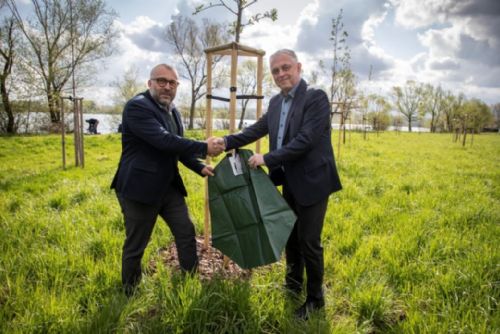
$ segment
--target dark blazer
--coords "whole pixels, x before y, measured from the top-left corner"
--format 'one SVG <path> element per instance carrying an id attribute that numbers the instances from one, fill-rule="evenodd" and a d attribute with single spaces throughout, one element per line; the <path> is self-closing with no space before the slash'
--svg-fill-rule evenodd
<path id="1" fill-rule="evenodd" d="M 179 113 L 173 107 L 172 114 L 180 133 L 174 134 L 169 128 L 166 117 L 166 111 L 157 104 L 148 91 L 134 97 L 125 105 L 122 118 L 122 152 L 118 168 L 111 185 L 119 193 L 126 198 L 148 204 L 158 204 L 171 187 L 176 187 L 185 197 L 187 194 L 177 164 L 179 160 L 187 167 L 201 175 L 201 171 L 204 166 L 199 160 L 207 155 L 207 143 L 182 138 L 183 128 Z"/>
<path id="2" fill-rule="evenodd" d="M 277 138 L 283 95 L 279 94 L 274 96 L 269 103 L 268 110 L 256 123 L 246 128 L 240 133 L 226 137 L 226 148 L 231 149 L 243 146 L 269 134 L 269 153 L 264 155 L 264 160 L 270 171 L 271 178 L 276 182 L 280 177 L 284 179 L 293 195 L 299 204 L 305 206 L 314 204 L 342 188 L 335 163 L 331 141 L 330 104 L 325 92 L 318 89 L 308 89 L 305 81 L 301 80 L 293 98 L 286 122 L 283 142 L 281 148 L 277 149 Z"/>

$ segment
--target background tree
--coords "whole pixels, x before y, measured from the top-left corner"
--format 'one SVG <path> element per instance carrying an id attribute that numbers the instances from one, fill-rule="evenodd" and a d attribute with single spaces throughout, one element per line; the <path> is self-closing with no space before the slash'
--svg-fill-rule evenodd
<path id="1" fill-rule="evenodd" d="M 477 99 L 472 99 L 464 102 L 461 107 L 456 114 L 456 119 L 460 128 L 460 132 L 463 134 L 462 141 L 462 145 L 465 146 L 467 134 L 468 130 L 471 134 L 475 132 L 480 132 L 482 128 L 492 120 L 493 116 L 489 107 L 483 102 Z"/>
<path id="2" fill-rule="evenodd" d="M 113 101 L 116 106 L 121 110 L 126 102 L 146 88 L 139 80 L 139 70 L 136 66 L 132 66 L 125 71 L 122 78 L 118 78 L 114 80 L 110 85 L 115 89 L 115 93 L 113 97 Z"/>
<path id="3" fill-rule="evenodd" d="M 405 86 L 401 87 L 397 86 L 393 87 L 393 92 L 394 104 L 399 112 L 404 116 L 407 122 L 408 126 L 408 131 L 411 132 L 412 130 L 412 125 L 414 121 L 418 120 L 418 112 L 423 98 L 421 85 L 420 85 L 414 81 L 408 80 Z"/>
<path id="4" fill-rule="evenodd" d="M 181 65 L 179 72 L 180 77 L 187 79 L 190 83 L 191 95 L 188 129 L 193 129 L 194 120 L 195 114 L 196 102 L 207 94 L 204 88 L 207 79 L 206 68 L 206 57 L 204 51 L 207 48 L 226 43 L 229 39 L 228 33 L 224 30 L 222 25 L 204 20 L 200 28 L 193 19 L 180 16 L 174 16 L 172 23 L 168 26 L 166 34 L 166 41 L 173 49 L 178 58 Z M 212 71 L 214 72 L 221 57 L 214 58 Z"/>
<path id="5" fill-rule="evenodd" d="M 431 116 L 430 121 L 430 132 L 435 133 L 440 118 L 443 95 L 443 90 L 439 87 L 435 87 L 430 84 L 425 84 L 422 88 L 422 102 L 420 106 L 421 108 L 421 116 L 423 117 L 427 115 Z"/>
<path id="6" fill-rule="evenodd" d="M 330 77 L 330 85 L 329 89 L 331 101 L 342 101 L 346 98 L 342 94 L 347 90 L 341 86 L 345 83 L 349 85 L 351 83 L 343 77 L 352 75 L 350 69 L 350 50 L 347 44 L 348 32 L 344 29 L 343 18 L 343 10 L 341 9 L 337 17 L 332 20 L 332 26 L 330 34 L 330 40 L 332 43 L 332 62 L 330 67 L 328 67 L 323 60 L 319 62 L 320 67 L 326 75 Z M 334 105 L 333 112 L 338 112 L 340 107 L 339 105 Z"/>
<path id="7" fill-rule="evenodd" d="M 440 106 L 442 123 L 446 131 L 450 132 L 454 132 L 457 128 L 457 115 L 460 111 L 466 97 L 461 93 L 456 96 L 451 92 L 447 91 L 442 97 Z"/>
<path id="8" fill-rule="evenodd" d="M 499 131 L 500 133 L 500 103 L 495 103 L 491 108 L 494 120 L 493 119 L 494 124 L 494 128 L 495 126 L 498 132 Z"/>
<path id="9" fill-rule="evenodd" d="M 9 83 L 16 54 L 15 48 L 17 40 L 14 20 L 11 18 L 4 17 L 0 27 L 0 64 L 1 68 L 0 77 L 0 89 L 2 101 L 2 113 L 4 113 L 0 126 L 3 131 L 12 134 L 16 132 L 15 123 L 15 119 L 10 100 L 9 91 Z M 4 8 L 4 3 L 0 1 L 0 10 Z"/>
<path id="10" fill-rule="evenodd" d="M 238 75 L 237 79 L 238 83 L 238 89 L 242 95 L 257 95 L 257 62 L 253 60 L 245 60 L 239 67 Z M 262 88 L 264 96 L 269 94 L 272 86 L 272 77 L 265 66 L 263 69 L 263 77 Z M 238 126 L 239 130 L 243 128 L 245 118 L 248 116 L 246 112 L 247 110 L 248 104 L 252 99 L 239 99 L 241 108 L 240 119 Z"/>
<path id="11" fill-rule="evenodd" d="M 236 16 L 236 20 L 231 24 L 230 33 L 235 35 L 235 42 L 239 43 L 241 34 L 245 26 L 256 24 L 258 22 L 263 19 L 271 19 L 272 21 L 276 21 L 278 17 L 278 11 L 274 8 L 270 10 L 263 13 L 259 13 L 252 16 L 245 22 L 242 22 L 243 16 L 243 11 L 250 6 L 256 3 L 258 0 L 247 1 L 249 0 L 230 0 L 232 1 L 231 5 L 229 0 L 218 0 L 214 3 L 202 4 L 196 7 L 193 14 L 197 14 L 205 10 L 216 7 L 224 7 L 229 11 Z"/>
<path id="12" fill-rule="evenodd" d="M 18 11 L 15 0 L 7 0 L 8 5 L 15 20 L 29 43 L 33 58 L 26 60 L 41 81 L 44 89 L 52 122 L 59 122 L 59 98 L 74 73 L 81 84 L 92 71 L 95 61 L 111 55 L 114 49 L 113 44 L 116 34 L 112 25 L 117 13 L 106 8 L 104 1 L 100 0 L 64 0 L 60 1 L 38 0 L 31 0 L 34 10 L 34 17 L 25 20 Z"/>
<path id="13" fill-rule="evenodd" d="M 354 102 L 356 95 L 356 78 L 350 67 L 350 61 L 351 57 L 350 50 L 347 44 L 348 32 L 344 29 L 343 18 L 343 10 L 341 9 L 337 17 L 332 20 L 332 26 L 330 34 L 330 40 L 332 43 L 332 58 L 330 67 L 329 68 L 323 60 L 319 62 L 320 67 L 326 75 L 330 77 L 330 85 L 329 89 L 331 102 L 335 102 L 332 106 L 332 113 L 341 115 L 339 123 L 343 126 L 343 141 L 345 144 L 345 124 L 350 115 L 350 111 L 354 106 Z"/>
<path id="14" fill-rule="evenodd" d="M 389 113 L 391 106 L 383 96 L 375 94 L 368 95 L 368 106 L 369 110 L 367 115 L 368 119 L 372 126 L 374 130 L 378 133 L 387 129 L 390 123 L 390 118 Z"/>

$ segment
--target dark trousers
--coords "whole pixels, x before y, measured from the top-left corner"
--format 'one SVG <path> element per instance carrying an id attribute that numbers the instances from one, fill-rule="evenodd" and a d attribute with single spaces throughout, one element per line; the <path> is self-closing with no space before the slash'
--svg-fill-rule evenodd
<path id="1" fill-rule="evenodd" d="M 286 245 L 286 259 L 287 265 L 286 284 L 289 289 L 296 291 L 301 291 L 304 279 L 304 266 L 307 277 L 307 297 L 310 299 L 323 299 L 323 288 L 324 265 L 323 248 L 321 242 L 321 235 L 328 202 L 328 197 L 321 201 L 311 206 L 303 206 L 297 203 L 293 195 L 285 184 L 283 187 L 283 196 L 297 216 L 297 220 Z"/>
<path id="2" fill-rule="evenodd" d="M 198 259 L 196 251 L 195 229 L 193 224 L 189 217 L 186 203 L 182 194 L 175 189 L 171 189 L 159 205 L 149 205 L 130 200 L 125 198 L 118 193 L 117 196 L 124 216 L 126 232 L 126 238 L 123 246 L 122 261 L 122 283 L 127 293 L 131 292 L 139 282 L 141 278 L 141 260 L 159 214 L 169 227 L 174 237 L 181 269 L 185 271 L 195 271 L 198 264 Z"/>

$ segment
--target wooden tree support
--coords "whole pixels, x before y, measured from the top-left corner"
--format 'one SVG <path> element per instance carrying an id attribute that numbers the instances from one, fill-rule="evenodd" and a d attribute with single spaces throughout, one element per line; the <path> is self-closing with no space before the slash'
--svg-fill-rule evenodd
<path id="1" fill-rule="evenodd" d="M 62 159 L 63 169 L 66 169 L 66 158 L 65 125 L 65 118 L 64 101 L 65 99 L 69 100 L 73 102 L 74 139 L 75 157 L 75 166 L 84 168 L 84 152 L 83 119 L 83 110 L 82 106 L 83 98 L 77 97 L 67 96 L 69 97 L 61 97 L 61 125 L 62 147 Z"/>
<path id="2" fill-rule="evenodd" d="M 229 132 L 234 133 L 236 129 L 236 104 L 238 98 L 252 98 L 256 99 L 256 118 L 259 119 L 262 113 L 262 92 L 263 70 L 263 58 L 265 51 L 256 49 L 234 42 L 210 48 L 204 50 L 206 54 L 207 60 L 206 64 L 207 68 L 207 78 L 206 123 L 206 137 L 212 136 L 212 123 L 213 119 L 212 112 L 212 99 L 228 101 L 228 99 L 217 97 L 212 95 L 212 65 L 214 56 L 231 56 L 231 60 L 229 108 L 229 116 L 230 120 L 229 127 Z M 237 96 L 237 75 L 238 57 L 257 57 L 257 96 Z M 205 180 L 205 209 L 204 232 L 204 247 L 208 249 L 210 220 L 208 185 L 208 179 Z M 256 142 L 256 152 L 260 153 L 260 141 Z M 207 156 L 206 164 L 210 163 L 210 158 Z"/>

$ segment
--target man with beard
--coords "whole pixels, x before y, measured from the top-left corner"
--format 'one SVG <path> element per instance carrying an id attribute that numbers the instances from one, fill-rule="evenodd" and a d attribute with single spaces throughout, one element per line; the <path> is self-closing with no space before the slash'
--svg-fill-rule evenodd
<path id="1" fill-rule="evenodd" d="M 126 294 L 130 297 L 141 278 L 141 259 L 148 243 L 158 215 L 162 217 L 170 228 L 175 240 L 181 269 L 186 272 L 192 272 L 196 270 L 198 262 L 194 226 L 189 217 L 186 203 L 184 197 L 188 195 L 178 170 L 178 161 L 201 176 L 213 176 L 213 168 L 202 164 L 199 160 L 207 155 L 219 155 L 223 149 L 216 144 L 213 137 L 204 142 L 183 138 L 183 129 L 180 115 L 173 104 L 179 82 L 175 69 L 167 64 L 160 64 L 152 68 L 148 82 L 149 90 L 139 94 L 127 102 L 123 111 L 122 122 L 122 151 L 119 165 L 111 186 L 115 190 L 124 216 L 126 235 L 122 256 L 122 283 Z"/>

